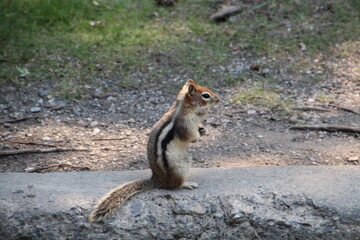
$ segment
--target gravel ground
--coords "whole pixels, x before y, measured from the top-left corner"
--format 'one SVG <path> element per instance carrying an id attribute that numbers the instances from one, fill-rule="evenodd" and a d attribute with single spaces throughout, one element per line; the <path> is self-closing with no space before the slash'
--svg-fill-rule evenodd
<path id="1" fill-rule="evenodd" d="M 0 157 L 0 172 L 36 172 L 90 170 L 94 171 L 105 170 L 144 169 L 149 167 L 146 157 L 146 143 L 151 127 L 171 105 L 182 83 L 186 80 L 185 76 L 173 76 L 170 80 L 152 81 L 139 74 L 137 87 L 119 88 L 113 80 L 103 80 L 101 87 L 89 86 L 87 95 L 81 100 L 63 101 L 51 95 L 52 87 L 50 83 L 33 84 L 20 88 L 9 85 L 0 89 L 0 154 L 22 150 L 57 149 L 61 152 L 43 153 L 26 153 Z M 360 59 L 359 53 L 340 61 L 329 60 L 328 64 L 336 65 L 336 70 L 329 73 L 325 81 L 316 82 L 308 80 L 317 69 L 312 69 L 296 74 L 287 72 L 285 68 L 270 68 L 253 71 L 254 76 L 270 74 L 280 80 L 271 86 L 284 99 L 291 99 L 294 107 L 311 107 L 316 109 L 293 110 L 286 114 L 270 108 L 248 105 L 234 101 L 234 96 L 240 91 L 248 91 L 254 83 L 249 80 L 231 87 L 223 85 L 220 81 L 211 88 L 223 98 L 221 104 L 212 109 L 204 123 L 207 134 L 197 143 L 193 144 L 190 150 L 194 158 L 194 167 L 219 167 L 281 165 L 349 165 L 360 164 L 360 142 L 357 133 L 288 130 L 293 125 L 317 125 L 321 124 L 360 127 L 360 74 L 355 71 Z M 213 71 L 230 71 L 237 75 L 239 71 L 252 71 L 252 62 L 234 58 L 227 66 L 214 67 Z M 81 150 L 85 151 L 68 151 L 69 149 Z"/>

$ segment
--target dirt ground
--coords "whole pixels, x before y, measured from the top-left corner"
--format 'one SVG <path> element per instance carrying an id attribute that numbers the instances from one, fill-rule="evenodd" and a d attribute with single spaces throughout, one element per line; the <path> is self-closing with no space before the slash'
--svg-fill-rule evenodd
<path id="1" fill-rule="evenodd" d="M 89 170 L 93 171 L 114 170 L 145 169 L 149 167 L 146 155 L 146 144 L 151 127 L 171 105 L 184 79 L 177 77 L 171 80 L 152 81 L 140 76 L 138 87 L 125 88 L 117 87 L 113 80 L 105 80 L 106 88 L 89 86 L 89 95 L 82 100 L 63 101 L 51 96 L 51 84 L 41 83 L 19 88 L 10 85 L 2 87 L 0 93 L 0 172 L 25 172 L 74 171 Z M 234 101 L 234 96 L 240 91 L 247 91 L 249 82 L 243 82 L 231 87 L 222 85 L 221 81 L 211 89 L 222 97 L 222 102 L 210 112 L 204 124 L 206 135 L 189 149 L 194 159 L 193 166 L 202 168 L 219 167 L 281 165 L 358 165 L 360 160 L 360 148 L 359 133 L 289 130 L 292 125 L 334 125 L 360 127 L 360 81 L 358 73 L 350 70 L 359 65 L 360 53 L 337 64 L 337 70 L 328 75 L 328 80 L 319 82 L 309 82 L 306 74 L 298 75 L 282 73 L 276 69 L 270 69 L 281 80 L 273 86 L 283 97 L 290 96 L 294 103 L 292 107 L 302 108 L 283 115 L 272 109 L 244 104 Z M 48 153 L 27 153 L 29 151 L 55 151 Z M 21 155 L 19 150 L 26 150 Z M 302 107 L 313 107 L 308 110 Z"/>

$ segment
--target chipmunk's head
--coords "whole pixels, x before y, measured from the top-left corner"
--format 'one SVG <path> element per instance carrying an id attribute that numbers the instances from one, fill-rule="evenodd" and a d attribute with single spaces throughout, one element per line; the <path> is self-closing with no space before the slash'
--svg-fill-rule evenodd
<path id="1" fill-rule="evenodd" d="M 199 85 L 195 83 L 195 81 L 191 79 L 190 78 L 184 86 L 183 89 L 185 92 L 185 96 L 184 101 L 191 106 L 196 107 L 198 113 L 204 112 L 205 113 L 212 106 L 216 104 L 220 101 L 219 97 L 213 92 L 207 88 Z"/>

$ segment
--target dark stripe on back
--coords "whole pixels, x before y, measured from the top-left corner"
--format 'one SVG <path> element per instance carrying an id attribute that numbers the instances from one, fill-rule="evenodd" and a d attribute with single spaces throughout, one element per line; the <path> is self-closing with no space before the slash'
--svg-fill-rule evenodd
<path id="1" fill-rule="evenodd" d="M 156 159 L 158 159 L 158 153 L 157 144 L 159 140 L 159 138 L 162 132 L 166 126 L 168 126 L 171 122 L 172 118 L 169 118 L 160 128 L 156 135 L 155 142 L 156 143 L 155 150 Z M 165 146 L 165 150 L 164 152 L 164 147 L 163 143 L 165 139 L 166 139 L 168 135 L 174 128 L 171 128 L 169 132 L 165 137 L 163 141 L 161 143 L 162 155 L 162 159 L 165 167 L 168 168 L 168 163 L 165 152 L 166 152 L 166 143 Z M 165 158 L 164 156 L 165 154 Z"/>
<path id="2" fill-rule="evenodd" d="M 168 159 L 167 158 L 166 153 L 168 144 L 174 139 L 175 135 L 175 123 L 172 128 L 169 131 L 163 140 L 162 140 L 161 144 L 162 154 L 162 158 L 165 168 L 168 169 L 169 167 Z"/>

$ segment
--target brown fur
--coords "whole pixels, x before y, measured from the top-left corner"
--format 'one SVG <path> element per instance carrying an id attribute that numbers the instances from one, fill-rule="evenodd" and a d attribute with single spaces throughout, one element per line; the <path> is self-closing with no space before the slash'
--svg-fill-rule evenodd
<path id="1" fill-rule="evenodd" d="M 181 187 L 185 180 L 183 176 L 177 174 L 172 170 L 174 169 L 169 169 L 167 173 L 163 173 L 162 171 L 162 175 L 157 175 L 153 174 L 153 179 L 158 187 L 158 188 L 167 189 L 176 189 Z"/>

